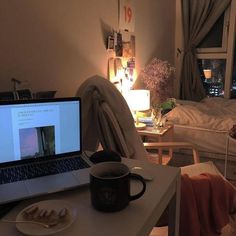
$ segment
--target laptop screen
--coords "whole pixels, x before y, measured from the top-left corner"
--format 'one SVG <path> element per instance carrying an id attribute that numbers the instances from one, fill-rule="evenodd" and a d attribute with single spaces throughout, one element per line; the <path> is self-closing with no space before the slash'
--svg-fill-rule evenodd
<path id="1" fill-rule="evenodd" d="M 61 155 L 71 153 L 81 153 L 81 113 L 81 103 L 79 98 L 60 98 L 56 99 L 28 100 L 23 100 L 4 102 L 0 102 L 0 164 L 17 161 L 37 159 L 44 157 L 54 158 Z"/>

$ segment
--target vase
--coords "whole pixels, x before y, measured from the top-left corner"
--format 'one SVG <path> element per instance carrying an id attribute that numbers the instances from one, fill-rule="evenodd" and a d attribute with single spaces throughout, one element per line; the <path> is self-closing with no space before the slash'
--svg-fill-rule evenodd
<path id="1" fill-rule="evenodd" d="M 161 109 L 152 109 L 152 118 L 153 126 L 153 130 L 159 130 L 159 129 L 161 126 L 162 115 L 161 110 L 163 109 L 159 108 Z"/>

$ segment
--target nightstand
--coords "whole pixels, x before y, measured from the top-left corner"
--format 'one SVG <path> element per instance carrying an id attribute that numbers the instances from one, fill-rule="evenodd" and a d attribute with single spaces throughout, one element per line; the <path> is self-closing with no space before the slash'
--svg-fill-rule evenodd
<path id="1" fill-rule="evenodd" d="M 142 137 L 144 142 L 158 142 L 169 141 L 173 141 L 174 129 L 174 125 L 172 124 L 166 124 L 166 126 L 164 127 L 160 127 L 158 130 L 154 130 L 153 127 L 146 127 L 146 129 L 142 130 L 137 130 L 137 131 L 141 137 Z M 163 164 L 163 150 L 164 149 L 160 148 L 158 150 L 158 160 L 159 164 Z M 168 155 L 170 159 L 172 158 L 173 154 L 173 150 L 172 148 L 168 148 Z"/>

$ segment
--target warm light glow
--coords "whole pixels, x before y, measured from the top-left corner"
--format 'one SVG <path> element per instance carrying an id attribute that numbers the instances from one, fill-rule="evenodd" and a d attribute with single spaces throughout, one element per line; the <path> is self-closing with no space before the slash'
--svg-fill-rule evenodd
<path id="1" fill-rule="evenodd" d="M 205 78 L 207 79 L 211 79 L 212 77 L 212 70 L 210 69 L 205 69 L 203 70 Z"/>
<path id="2" fill-rule="evenodd" d="M 150 91 L 148 90 L 130 90 L 125 94 L 124 95 L 126 100 L 129 107 L 130 107 L 131 111 L 144 111 L 150 109 Z"/>
<path id="3" fill-rule="evenodd" d="M 126 58 L 118 58 L 114 59 L 109 59 L 109 80 L 116 86 L 119 91 L 123 94 L 132 89 L 132 88 L 137 77 L 137 73 L 135 69 L 135 61 L 130 61 Z"/>
<path id="4" fill-rule="evenodd" d="M 145 128 L 146 124 L 142 123 L 139 122 L 139 119 L 137 111 L 142 111 L 149 110 L 150 108 L 150 91 L 148 90 L 130 90 L 123 94 L 131 111 L 132 111 L 135 121 L 135 125 L 137 129 L 141 129 Z"/>

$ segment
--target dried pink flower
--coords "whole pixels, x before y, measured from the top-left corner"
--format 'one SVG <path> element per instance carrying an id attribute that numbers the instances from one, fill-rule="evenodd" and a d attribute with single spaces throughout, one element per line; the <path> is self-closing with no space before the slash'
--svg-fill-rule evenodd
<path id="1" fill-rule="evenodd" d="M 172 82 L 170 79 L 171 74 L 175 71 L 175 68 L 170 65 L 167 61 L 163 61 L 159 59 L 155 58 L 152 59 L 152 60 L 141 72 L 142 79 L 145 84 L 147 89 L 151 90 L 152 93 L 156 93 L 155 94 L 156 99 L 158 97 L 160 101 L 164 101 L 166 99 L 171 95 L 170 92 L 172 89 Z"/>

